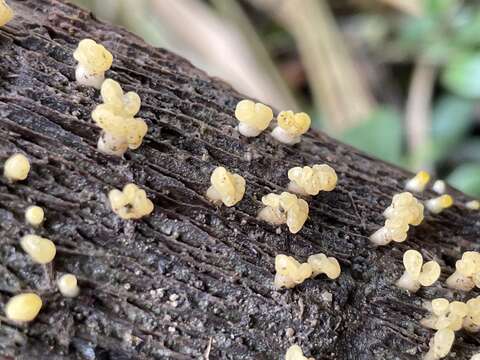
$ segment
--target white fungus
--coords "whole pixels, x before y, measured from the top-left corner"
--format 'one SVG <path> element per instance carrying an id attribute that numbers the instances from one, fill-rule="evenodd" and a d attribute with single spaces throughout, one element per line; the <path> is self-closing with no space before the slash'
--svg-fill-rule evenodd
<path id="1" fill-rule="evenodd" d="M 476 200 L 470 200 L 472 201 L 468 201 L 465 205 L 466 208 L 470 210 L 479 210 L 480 208 L 480 201 Z"/>
<path id="2" fill-rule="evenodd" d="M 68 297 L 76 297 L 79 293 L 79 288 L 77 284 L 77 279 L 75 275 L 71 274 L 63 274 L 57 281 L 57 285 L 60 292 L 63 296 Z"/>
<path id="3" fill-rule="evenodd" d="M 27 178 L 30 170 L 30 163 L 27 157 L 22 154 L 18 153 L 13 155 L 7 159 L 4 165 L 4 175 L 8 180 L 12 182 L 24 180 Z"/>
<path id="4" fill-rule="evenodd" d="M 54 243 L 50 240 L 36 235 L 30 234 L 32 235 L 26 235 L 21 238 L 20 243 L 22 248 L 36 263 L 45 264 L 50 263 L 54 258 L 56 254 L 56 247 Z"/>
<path id="5" fill-rule="evenodd" d="M 433 185 L 432 187 L 433 191 L 439 194 L 444 194 L 446 190 L 446 185 L 445 181 L 441 180 L 436 180 Z"/>
<path id="6" fill-rule="evenodd" d="M 452 196 L 446 194 L 426 201 L 425 205 L 429 211 L 435 214 L 438 214 L 444 210 L 452 206 L 453 204 L 453 200 Z"/>
<path id="7" fill-rule="evenodd" d="M 5 0 L 0 0 L 0 26 L 4 26 L 7 23 L 12 19 L 14 14 L 12 10 L 8 5 Z"/>
<path id="8" fill-rule="evenodd" d="M 105 72 L 111 67 L 113 60 L 112 54 L 102 45 L 97 43 L 91 39 L 82 39 L 79 43 L 77 48 L 73 54 L 73 56 L 78 63 L 75 73 L 77 82 L 83 85 L 99 89 L 104 81 L 105 77 Z"/>
<path id="9" fill-rule="evenodd" d="M 41 207 L 33 205 L 27 208 L 25 212 L 25 219 L 27 223 L 35 227 L 36 227 L 42 224 L 44 220 L 44 211 Z"/>
<path id="10" fill-rule="evenodd" d="M 271 108 L 261 103 L 256 103 L 250 100 L 242 100 L 236 105 L 235 116 L 239 122 L 238 131 L 243 135 L 247 137 L 255 137 L 257 136 L 268 127 L 273 117 L 273 113 Z"/>
<path id="11" fill-rule="evenodd" d="M 7 303 L 5 307 L 5 313 L 8 319 L 15 321 L 22 322 L 30 322 L 36 318 L 42 306 L 42 300 L 37 294 L 33 293 L 23 293 L 12 297 Z"/>
<path id="12" fill-rule="evenodd" d="M 218 202 L 222 201 L 225 206 L 229 207 L 233 206 L 242 200 L 245 192 L 245 187 L 246 183 L 243 177 L 237 174 L 231 173 L 223 167 L 218 167 L 212 172 L 211 179 L 211 185 L 207 191 L 206 195 L 211 201 Z"/>
<path id="13" fill-rule="evenodd" d="M 430 179 L 430 174 L 427 172 L 422 170 L 417 173 L 413 178 L 407 181 L 406 186 L 406 190 L 414 192 L 423 192 Z"/>
<path id="14" fill-rule="evenodd" d="M 407 290 L 411 292 L 415 292 L 419 290 L 421 286 L 431 286 L 437 281 L 440 276 L 441 270 L 440 265 L 434 261 L 423 263 L 423 258 L 420 252 L 413 250 L 407 250 L 403 256 L 403 262 L 405 269 L 405 271 L 401 278 L 397 281 L 396 286 Z"/>
<path id="15" fill-rule="evenodd" d="M 124 219 L 138 219 L 149 214 L 153 211 L 154 207 L 153 203 L 147 197 L 146 191 L 131 183 L 124 186 L 123 190 L 114 189 L 109 192 L 108 196 L 112 210 L 119 216 Z"/>
<path id="16" fill-rule="evenodd" d="M 425 327 L 437 330 L 448 329 L 454 331 L 462 329 L 465 319 L 469 313 L 469 309 L 468 305 L 460 301 L 456 301 L 450 302 L 446 299 L 442 298 L 438 298 L 431 301 L 430 309 L 431 315 L 421 320 L 421 324 Z"/>
<path id="17" fill-rule="evenodd" d="M 315 165 L 312 167 L 307 166 L 291 168 L 288 172 L 288 176 L 290 183 L 288 187 L 289 191 L 302 195 L 316 195 L 321 191 L 331 191 L 335 188 L 338 179 L 335 170 L 328 165 L 324 164 L 320 165 Z"/>
<path id="18" fill-rule="evenodd" d="M 281 254 L 276 256 L 275 261 L 275 267 L 276 273 L 275 277 L 274 282 L 275 287 L 279 289 L 283 287 L 288 288 L 292 288 L 302 283 L 307 279 L 311 277 L 313 271 L 312 266 L 308 263 L 301 263 L 294 259 L 293 257 Z"/>
<path id="19" fill-rule="evenodd" d="M 455 335 L 453 331 L 448 329 L 443 329 L 437 331 L 433 337 L 430 342 L 430 348 L 429 352 L 425 355 L 424 360 L 435 360 L 443 358 L 448 355 L 453 345 L 455 339 Z"/>
<path id="20" fill-rule="evenodd" d="M 301 348 L 297 345 L 293 345 L 288 348 L 288 349 L 285 356 L 285 360 L 313 360 L 312 358 L 308 359 L 310 358 L 305 357 Z"/>
<path id="21" fill-rule="evenodd" d="M 312 269 L 312 277 L 315 277 L 321 274 L 325 274 L 329 279 L 336 279 L 340 276 L 341 272 L 341 268 L 338 260 L 333 257 L 328 257 L 324 254 L 320 253 L 309 256 L 307 262 L 311 265 Z"/>
<path id="22" fill-rule="evenodd" d="M 293 145 L 299 143 L 301 140 L 301 136 L 309 130 L 311 124 L 311 120 L 308 114 L 304 113 L 295 113 L 292 111 L 283 111 L 278 114 L 277 119 L 277 125 L 272 132 L 272 136 L 278 141 L 289 145 Z"/>
<path id="23" fill-rule="evenodd" d="M 470 291 L 476 286 L 480 288 L 480 253 L 473 251 L 467 251 L 462 255 L 462 259 L 456 262 L 456 270 L 446 281 L 447 286 L 453 289 L 465 291 Z"/>

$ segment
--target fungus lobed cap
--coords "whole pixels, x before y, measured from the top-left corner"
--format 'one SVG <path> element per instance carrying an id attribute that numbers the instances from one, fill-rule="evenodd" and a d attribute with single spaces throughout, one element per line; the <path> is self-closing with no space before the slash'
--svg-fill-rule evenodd
<path id="1" fill-rule="evenodd" d="M 0 0 L 0 26 L 3 26 L 7 23 L 12 19 L 14 15 L 13 11 L 8 5 L 5 0 Z"/>
<path id="2" fill-rule="evenodd" d="M 74 51 L 73 56 L 80 64 L 92 73 L 96 73 L 95 74 L 104 72 L 110 68 L 113 61 L 113 57 L 111 53 L 101 44 L 97 44 L 94 40 L 90 39 L 84 39 L 79 42 L 77 49 Z"/>
<path id="3" fill-rule="evenodd" d="M 235 111 L 235 116 L 239 122 L 244 123 L 259 130 L 264 130 L 268 127 L 270 123 L 273 118 L 273 113 L 271 108 L 261 103 L 255 103 L 254 101 L 245 99 L 237 103 Z"/>
<path id="4" fill-rule="evenodd" d="M 297 136 L 306 133 L 309 129 L 311 124 L 311 120 L 308 114 L 302 112 L 300 113 L 295 113 L 292 111 L 283 111 L 278 114 L 277 118 L 278 126 L 286 132 L 291 135 Z"/>
<path id="5" fill-rule="evenodd" d="M 211 184 L 220 195 L 223 203 L 227 206 L 232 206 L 239 202 L 244 196 L 246 183 L 243 177 L 237 174 L 233 174 L 231 173 L 223 167 L 218 167 L 211 173 Z"/>
<path id="6" fill-rule="evenodd" d="M 37 294 L 33 293 L 24 293 L 13 296 L 7 303 L 5 307 L 5 313 L 8 319 L 16 321 L 25 322 L 30 322 L 36 318 L 42 306 L 42 300 Z"/>

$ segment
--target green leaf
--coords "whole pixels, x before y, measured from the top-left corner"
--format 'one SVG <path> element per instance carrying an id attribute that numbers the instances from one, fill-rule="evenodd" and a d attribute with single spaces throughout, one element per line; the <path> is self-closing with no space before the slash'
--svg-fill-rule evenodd
<path id="1" fill-rule="evenodd" d="M 401 160 L 401 148 L 402 132 L 400 115 L 396 112 L 390 109 L 384 108 L 380 108 L 373 113 L 370 118 L 357 127 L 348 130 L 340 137 L 343 141 L 383 160 L 391 162 L 395 164 L 400 164 Z"/>
<path id="2" fill-rule="evenodd" d="M 436 17 L 437 16 L 441 16 L 448 12 L 459 4 L 458 0 L 423 0 L 423 7 L 427 15 Z"/>
<path id="3" fill-rule="evenodd" d="M 466 53 L 456 56 L 449 61 L 442 75 L 442 82 L 448 89 L 456 94 L 469 98 L 476 98 L 480 97 L 480 53 Z"/>
<path id="4" fill-rule="evenodd" d="M 458 167 L 448 176 L 447 180 L 451 185 L 468 194 L 475 196 L 480 196 L 480 163 L 471 163 L 467 164 L 464 164 Z"/>

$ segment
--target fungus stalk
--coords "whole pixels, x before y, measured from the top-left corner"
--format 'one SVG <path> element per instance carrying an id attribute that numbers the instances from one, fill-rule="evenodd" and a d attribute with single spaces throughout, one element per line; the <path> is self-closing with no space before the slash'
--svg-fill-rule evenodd
<path id="1" fill-rule="evenodd" d="M 57 285 L 61 294 L 66 297 L 76 297 L 79 293 L 79 288 L 77 284 L 77 279 L 75 275 L 71 274 L 63 274 L 57 281 Z"/>
<path id="2" fill-rule="evenodd" d="M 39 226 L 43 223 L 44 219 L 44 212 L 42 208 L 38 206 L 29 206 L 26 210 L 25 215 L 25 219 L 27 223 L 35 227 Z"/>
<path id="3" fill-rule="evenodd" d="M 444 194 L 446 190 L 446 185 L 445 181 L 441 180 L 436 180 L 433 185 L 432 187 L 433 191 L 441 195 L 442 194 Z"/>
<path id="4" fill-rule="evenodd" d="M 403 256 L 403 262 L 405 269 L 405 271 L 401 278 L 397 281 L 396 286 L 407 290 L 414 293 L 420 289 L 423 285 L 424 287 L 433 285 L 439 278 L 441 271 L 440 265 L 434 261 L 430 261 L 424 264 L 422 255 L 417 250 L 407 250 Z"/>
<path id="5" fill-rule="evenodd" d="M 0 26 L 3 26 L 10 21 L 13 17 L 13 15 L 14 15 L 12 10 L 8 5 L 5 0 L 0 0 Z"/>
<path id="6" fill-rule="evenodd" d="M 27 178 L 30 170 L 30 163 L 27 157 L 23 154 L 17 153 L 8 158 L 5 163 L 4 168 L 4 175 L 8 180 L 12 182 L 24 180 Z"/>
<path id="7" fill-rule="evenodd" d="M 472 251 L 467 251 L 462 255 L 462 259 L 456 262 L 456 270 L 446 281 L 447 286 L 452 289 L 460 290 L 465 291 L 469 291 L 473 289 L 476 285 L 480 288 L 480 253 Z"/>
<path id="8" fill-rule="evenodd" d="M 288 176 L 290 183 L 288 187 L 289 191 L 302 195 L 316 195 L 321 191 L 331 191 L 335 188 L 338 179 L 335 170 L 331 167 L 325 164 L 321 165 L 315 165 L 312 167 L 304 166 L 306 167 L 297 167 L 291 168 L 288 172 Z"/>
<path id="9" fill-rule="evenodd" d="M 453 198 L 449 195 L 441 195 L 441 196 L 426 201 L 425 205 L 429 211 L 435 214 L 439 214 L 440 213 L 445 209 L 450 208 L 453 204 Z"/>
<path id="10" fill-rule="evenodd" d="M 42 300 L 37 294 L 33 293 L 24 293 L 12 297 L 7 303 L 5 307 L 5 313 L 8 319 L 15 321 L 22 322 L 30 322 L 36 318 L 42 306 Z"/>
<path id="11" fill-rule="evenodd" d="M 225 206 L 229 207 L 233 206 L 242 200 L 245 192 L 245 187 L 246 183 L 243 177 L 239 175 L 231 173 L 223 167 L 218 167 L 212 172 L 211 179 L 211 185 L 207 191 L 206 195 L 212 202 L 222 202 Z"/>
<path id="12" fill-rule="evenodd" d="M 468 308 L 468 313 L 463 322 L 463 328 L 467 331 L 472 333 L 476 333 L 480 332 L 480 296 L 468 300 L 466 304 Z"/>
<path id="13" fill-rule="evenodd" d="M 83 85 L 99 89 L 104 81 L 105 77 L 105 72 L 111 67 L 113 60 L 112 54 L 102 45 L 97 43 L 91 39 L 82 39 L 79 43 L 77 48 L 73 54 L 74 59 L 78 62 L 75 73 L 77 82 Z"/>
<path id="14" fill-rule="evenodd" d="M 309 130 L 311 124 L 311 120 L 308 114 L 304 113 L 295 113 L 292 111 L 281 111 L 277 117 L 277 125 L 271 133 L 274 138 L 280 142 L 289 145 L 293 145 L 299 143 L 301 140 L 301 136 Z"/>
<path id="15" fill-rule="evenodd" d="M 287 224 L 290 232 L 294 234 L 300 231 L 308 217 L 309 209 L 307 202 L 302 199 L 298 199 L 296 195 L 286 192 L 284 192 L 278 195 L 272 193 L 262 197 L 262 203 L 266 206 L 258 213 L 258 218 L 275 225 Z"/>
<path id="16" fill-rule="evenodd" d="M 139 148 L 148 130 L 148 126 L 143 119 L 134 117 L 140 109 L 141 101 L 137 93 L 131 92 L 124 93 L 119 83 L 110 79 L 106 79 L 101 86 L 101 95 L 104 103 L 97 106 L 92 113 L 92 117 L 95 122 L 103 131 L 98 143 L 98 149 L 105 154 L 121 156 L 129 149 L 133 150 Z"/>
<path id="17" fill-rule="evenodd" d="M 250 100 L 242 100 L 237 105 L 235 111 L 235 116 L 239 122 L 238 131 L 243 135 L 247 137 L 255 137 L 257 136 L 268 127 L 273 117 L 273 113 L 271 108 L 261 103 L 256 103 Z"/>
<path id="18" fill-rule="evenodd" d="M 154 207 L 153 203 L 148 199 L 145 191 L 139 188 L 134 184 L 131 183 L 124 186 L 123 190 L 114 189 L 109 192 L 108 196 L 112 210 L 119 216 L 124 219 L 138 219 L 149 214 L 153 211 Z"/>
<path id="19" fill-rule="evenodd" d="M 338 260 L 333 257 L 328 257 L 324 254 L 320 253 L 321 254 L 310 255 L 307 261 L 312 267 L 312 277 L 315 277 L 321 274 L 325 274 L 329 279 L 336 279 L 340 276 L 341 272 L 341 268 Z"/>
<path id="20" fill-rule="evenodd" d="M 436 332 L 433 338 L 431 339 L 429 352 L 425 355 L 424 360 L 435 360 L 443 358 L 448 355 L 450 351 L 455 339 L 455 335 L 453 331 L 448 329 L 443 329 Z"/>
<path id="21" fill-rule="evenodd" d="M 405 188 L 406 190 L 414 192 L 423 192 L 430 179 L 430 175 L 428 172 L 424 171 L 420 171 L 411 179 L 407 181 Z"/>
<path id="22" fill-rule="evenodd" d="M 26 235 L 20 239 L 20 244 L 23 250 L 31 257 L 34 262 L 41 264 L 46 264 L 51 262 L 54 258 L 56 254 L 56 247 L 54 243 L 49 239 L 43 238 L 37 235 Z"/>
<path id="23" fill-rule="evenodd" d="M 307 279 L 311 277 L 312 273 L 312 266 L 308 263 L 301 263 L 294 259 L 293 257 L 285 255 L 277 255 L 275 259 L 275 267 L 276 273 L 275 277 L 274 282 L 275 287 L 279 289 L 283 287 L 288 288 L 292 288 L 302 283 Z"/>
<path id="24" fill-rule="evenodd" d="M 441 298 L 432 300 L 431 305 L 431 315 L 428 317 L 421 320 L 422 326 L 437 330 L 448 329 L 454 331 L 462 329 L 464 322 L 464 320 L 469 313 L 469 307 L 465 303 L 458 301 L 454 301 L 450 303 L 447 299 Z"/>

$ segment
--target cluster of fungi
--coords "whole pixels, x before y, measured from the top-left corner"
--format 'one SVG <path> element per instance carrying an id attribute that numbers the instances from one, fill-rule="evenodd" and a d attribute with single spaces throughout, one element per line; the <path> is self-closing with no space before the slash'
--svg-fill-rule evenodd
<path id="1" fill-rule="evenodd" d="M 143 119 L 135 117 L 141 106 L 141 100 L 137 93 L 131 91 L 124 93 L 120 84 L 112 79 L 105 79 L 105 73 L 112 65 L 114 56 L 103 46 L 90 39 L 83 39 L 72 56 L 78 63 L 75 73 L 77 82 L 82 85 L 99 89 L 103 102 L 92 111 L 92 119 L 101 130 L 98 142 L 98 150 L 104 154 L 121 157 L 126 151 L 139 148 L 149 128 Z M 287 174 L 289 181 L 287 192 L 265 194 L 261 200 L 263 207 L 258 210 L 258 218 L 275 226 L 286 224 L 292 234 L 298 233 L 308 219 L 309 209 L 308 200 L 323 191 L 334 191 L 338 180 L 335 170 L 326 164 L 315 164 L 311 166 L 292 167 Z M 409 226 L 420 226 L 424 219 L 424 209 L 436 214 L 453 205 L 454 199 L 446 193 L 446 184 L 438 179 L 431 188 L 441 196 L 421 202 L 411 193 L 424 191 L 430 179 L 430 175 L 422 170 L 406 183 L 405 192 L 394 195 L 391 204 L 384 212 L 385 224 L 369 237 L 374 246 L 384 246 L 392 242 L 402 242 L 407 241 Z M 445 357 L 450 351 L 455 339 L 455 332 L 462 329 L 474 333 L 480 332 L 480 296 L 464 302 L 447 300 L 443 298 L 434 299 L 428 304 L 431 315 L 421 321 L 421 325 L 436 331 L 430 342 L 430 349 L 423 359 L 433 360 Z M 336 258 L 320 253 L 312 255 L 303 263 L 288 255 L 278 254 L 275 259 L 275 271 L 274 286 L 278 289 L 284 288 L 291 289 L 307 280 L 323 274 L 330 280 L 338 279 L 342 273 L 340 265 Z M 420 251 L 410 249 L 403 254 L 404 273 L 395 285 L 414 294 L 422 287 L 431 286 L 439 280 L 441 272 L 440 264 L 433 260 L 425 262 Z M 126 220 L 139 219 L 152 213 L 155 207 L 145 190 L 130 182 L 122 190 L 112 189 L 108 194 L 109 205 L 114 213 Z M 32 233 L 20 238 L 20 246 L 33 262 L 39 264 L 49 264 L 54 260 L 56 253 L 56 243 L 33 233 L 45 222 L 45 212 L 40 206 L 32 205 L 25 210 L 25 219 L 32 229 Z M 243 200 L 247 184 L 242 176 L 219 166 L 212 171 L 210 180 L 211 185 L 206 191 L 206 197 L 215 204 L 233 207 Z M 239 133 L 247 137 L 256 137 L 269 127 L 274 115 L 272 109 L 266 105 L 250 100 L 242 100 L 236 105 L 235 116 L 239 123 L 237 129 Z M 286 110 L 277 115 L 277 124 L 271 132 L 272 138 L 286 145 L 295 145 L 301 141 L 301 136 L 309 130 L 311 122 L 309 115 Z M 456 264 L 456 270 L 446 281 L 447 287 L 467 292 L 480 285 L 480 253 L 468 250 Z M 3 309 L 9 320 L 21 323 L 33 321 L 42 309 L 42 299 L 35 292 L 24 292 L 11 297 Z M 3 164 L 4 177 L 12 183 L 26 180 L 31 169 L 30 161 L 24 154 L 18 153 L 9 157 Z M 80 292 L 76 276 L 72 274 L 59 274 L 56 282 L 59 292 L 66 297 L 76 297 Z M 293 345 L 286 351 L 285 360 L 309 360 L 298 345 Z M 13 13 L 4 0 L 0 0 L 0 27 L 12 19 Z M 480 203 L 475 199 L 465 204 L 466 209 L 480 210 Z M 474 355 L 471 360 L 478 360 L 480 355 Z"/>

